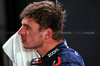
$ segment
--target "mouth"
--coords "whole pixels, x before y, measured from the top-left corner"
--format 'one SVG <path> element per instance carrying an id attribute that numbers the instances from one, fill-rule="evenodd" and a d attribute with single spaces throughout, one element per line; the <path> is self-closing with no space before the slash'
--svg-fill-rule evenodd
<path id="1" fill-rule="evenodd" d="M 25 39 L 21 37 L 21 42 L 24 43 L 25 41 Z"/>

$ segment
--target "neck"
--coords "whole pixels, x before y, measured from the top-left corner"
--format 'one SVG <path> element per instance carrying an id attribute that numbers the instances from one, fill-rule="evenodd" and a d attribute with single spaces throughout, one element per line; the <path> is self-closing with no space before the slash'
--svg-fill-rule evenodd
<path id="1" fill-rule="evenodd" d="M 45 56 L 47 53 L 48 52 L 56 46 L 64 40 L 54 41 L 56 40 L 45 40 L 42 47 L 36 48 L 36 49 L 40 55 Z"/>

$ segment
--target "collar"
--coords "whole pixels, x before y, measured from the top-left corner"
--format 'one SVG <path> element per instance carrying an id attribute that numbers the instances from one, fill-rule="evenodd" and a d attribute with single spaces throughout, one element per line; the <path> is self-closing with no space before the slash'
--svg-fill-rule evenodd
<path id="1" fill-rule="evenodd" d="M 68 49 L 69 47 L 67 45 L 66 39 L 64 39 L 64 40 L 51 50 L 47 53 L 44 57 L 40 56 L 42 58 L 32 59 L 31 64 L 31 65 L 40 64 L 41 64 L 41 60 L 42 62 L 43 63 L 47 62 L 51 59 L 55 59 L 53 58 L 57 57 L 57 53 L 62 51 L 64 49 Z"/>
<path id="2" fill-rule="evenodd" d="M 48 59 L 54 56 L 55 55 L 59 52 L 64 49 L 63 48 L 67 48 L 68 49 L 69 47 L 67 45 L 66 39 L 63 39 L 64 40 L 52 49 L 45 56 L 42 57 L 41 55 L 41 59 L 45 59 L 46 62 L 46 59 Z M 62 48 L 62 47 L 64 47 Z"/>

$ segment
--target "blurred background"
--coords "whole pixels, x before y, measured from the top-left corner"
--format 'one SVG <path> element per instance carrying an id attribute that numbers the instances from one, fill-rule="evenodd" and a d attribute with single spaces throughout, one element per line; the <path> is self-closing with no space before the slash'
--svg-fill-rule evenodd
<path id="1" fill-rule="evenodd" d="M 69 46 L 79 52 L 83 58 L 86 66 L 99 66 L 100 64 L 100 33 L 100 0 L 57 0 L 63 4 L 63 9 L 65 9 L 67 13 L 67 19 L 66 17 L 67 22 L 64 23 L 65 27 L 64 28 L 64 32 L 63 34 L 65 39 L 66 37 Z M 41 0 L 0 0 L 0 57 L 1 61 L 0 66 L 12 66 L 12 64 L 10 60 L 6 54 L 4 52 L 2 48 L 3 44 L 19 29 L 21 25 L 21 21 L 19 17 L 19 15 L 21 12 L 28 4 L 33 2 L 34 1 L 43 1 Z M 53 1 L 55 2 L 55 0 L 50 0 Z"/>

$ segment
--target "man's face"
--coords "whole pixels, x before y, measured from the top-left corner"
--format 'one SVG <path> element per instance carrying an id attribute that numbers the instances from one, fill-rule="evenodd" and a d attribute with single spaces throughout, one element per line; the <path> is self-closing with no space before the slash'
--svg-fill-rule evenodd
<path id="1" fill-rule="evenodd" d="M 18 32 L 19 35 L 20 33 L 21 37 L 21 38 L 23 45 L 24 48 L 35 48 L 33 49 L 40 47 L 42 47 L 43 43 L 43 39 L 44 41 L 43 36 L 43 34 L 40 30 L 39 32 L 40 25 L 37 23 L 36 23 L 34 19 L 26 17 L 24 17 L 22 21 L 22 25 Z"/>

